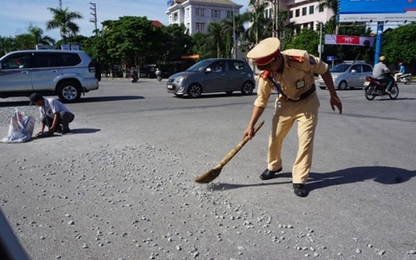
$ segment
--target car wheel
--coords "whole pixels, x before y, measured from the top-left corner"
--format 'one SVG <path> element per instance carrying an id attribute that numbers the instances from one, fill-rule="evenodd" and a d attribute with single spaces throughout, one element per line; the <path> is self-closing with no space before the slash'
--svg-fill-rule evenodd
<path id="1" fill-rule="evenodd" d="M 76 102 L 80 99 L 81 95 L 81 87 L 79 83 L 75 81 L 65 81 L 61 83 L 60 83 L 58 87 L 57 88 L 57 94 L 60 100 L 65 103 L 71 103 Z"/>
<path id="2" fill-rule="evenodd" d="M 324 89 L 323 90 L 327 88 L 325 87 L 320 86 L 320 89 Z"/>
<path id="3" fill-rule="evenodd" d="M 345 81 L 341 81 L 338 86 L 338 89 L 342 90 L 346 90 L 348 86 L 347 87 L 347 82 Z"/>
<path id="4" fill-rule="evenodd" d="M 248 81 L 247 81 L 242 85 L 241 92 L 244 95 L 251 95 L 253 92 L 254 88 L 254 84 L 252 82 Z"/>
<path id="5" fill-rule="evenodd" d="M 233 91 L 226 91 L 225 93 L 228 95 L 232 95 Z"/>
<path id="6" fill-rule="evenodd" d="M 202 93 L 202 87 L 200 85 L 196 84 L 193 84 L 188 87 L 188 96 L 194 98 L 200 97 Z"/>

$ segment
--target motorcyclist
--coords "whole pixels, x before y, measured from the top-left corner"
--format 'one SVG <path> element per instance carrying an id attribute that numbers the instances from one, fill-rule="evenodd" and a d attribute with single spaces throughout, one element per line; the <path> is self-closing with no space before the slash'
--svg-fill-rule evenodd
<path id="1" fill-rule="evenodd" d="M 399 62 L 399 70 L 398 72 L 394 74 L 395 81 L 397 82 L 399 76 L 404 75 L 405 73 L 405 68 L 402 62 Z"/>
<path id="2" fill-rule="evenodd" d="M 383 83 L 386 83 L 387 85 L 385 91 L 386 93 L 391 94 L 390 90 L 393 84 L 394 80 L 394 79 L 391 74 L 392 73 L 385 64 L 386 59 L 384 55 L 379 58 L 379 62 L 375 65 L 373 69 L 373 73 L 372 77 L 378 79 Z"/>
<path id="3" fill-rule="evenodd" d="M 158 68 L 157 67 L 155 73 L 156 77 L 161 76 L 162 73 L 160 69 Z"/>

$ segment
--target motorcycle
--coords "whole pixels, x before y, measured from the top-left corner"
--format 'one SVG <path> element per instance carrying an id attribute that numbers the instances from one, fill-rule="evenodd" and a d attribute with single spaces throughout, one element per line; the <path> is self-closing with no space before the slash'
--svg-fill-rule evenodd
<path id="1" fill-rule="evenodd" d="M 407 84 L 411 84 L 412 80 L 412 74 L 410 73 L 405 73 L 407 74 L 403 74 L 397 77 L 398 80 L 396 81 L 399 82 Z"/>
<path id="2" fill-rule="evenodd" d="M 387 83 L 383 83 L 379 80 L 370 76 L 367 76 L 364 85 L 365 96 L 367 100 L 372 100 L 377 96 L 387 96 L 387 95 L 392 99 L 397 99 L 398 95 L 399 95 L 399 89 L 397 84 L 398 83 L 394 81 L 389 94 L 385 91 Z"/>

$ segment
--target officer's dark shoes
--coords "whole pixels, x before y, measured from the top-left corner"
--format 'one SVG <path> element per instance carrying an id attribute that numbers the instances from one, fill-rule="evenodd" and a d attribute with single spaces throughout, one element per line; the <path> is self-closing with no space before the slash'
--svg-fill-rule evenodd
<path id="1" fill-rule="evenodd" d="M 305 184 L 294 184 L 296 183 L 293 184 L 294 194 L 300 197 L 304 197 L 308 196 L 308 191 Z"/>
<path id="2" fill-rule="evenodd" d="M 272 179 L 276 173 L 280 172 L 281 170 L 282 172 L 282 166 L 281 168 L 275 171 L 271 171 L 267 169 L 260 175 L 260 179 L 265 180 Z"/>

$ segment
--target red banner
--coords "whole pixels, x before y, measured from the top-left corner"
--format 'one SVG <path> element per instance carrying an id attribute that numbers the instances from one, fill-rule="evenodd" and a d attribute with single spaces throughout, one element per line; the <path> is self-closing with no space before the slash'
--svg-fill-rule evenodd
<path id="1" fill-rule="evenodd" d="M 370 37 L 351 36 L 341 35 L 330 35 L 326 34 L 325 37 L 325 44 L 332 45 L 347 45 L 364 46 L 368 47 L 373 46 L 374 40 L 374 38 Z"/>
<path id="2" fill-rule="evenodd" d="M 336 38 L 336 43 L 342 45 L 358 45 L 360 42 L 360 37 L 356 36 L 349 36 L 337 35 Z"/>

